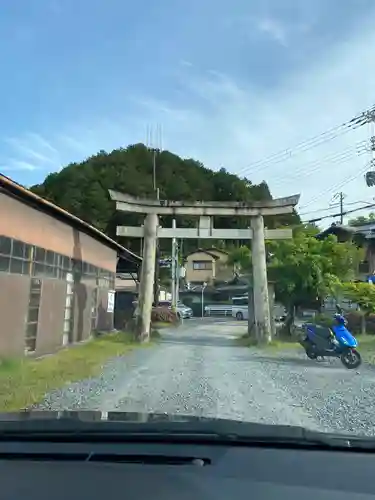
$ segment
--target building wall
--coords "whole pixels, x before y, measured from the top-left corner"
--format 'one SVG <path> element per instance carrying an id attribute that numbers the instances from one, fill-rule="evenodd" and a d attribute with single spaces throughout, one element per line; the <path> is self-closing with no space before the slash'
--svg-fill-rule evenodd
<path id="1" fill-rule="evenodd" d="M 26 351 L 37 355 L 54 352 L 64 344 L 88 339 L 94 329 L 113 329 L 113 313 L 107 312 L 108 298 L 108 291 L 114 289 L 117 253 L 91 237 L 2 193 L 0 193 L 0 211 L 8 216 L 0 218 L 0 300 L 0 314 L 2 325 L 0 332 L 0 356 L 22 356 Z"/>
<path id="2" fill-rule="evenodd" d="M 187 257 L 185 267 L 186 271 L 185 278 L 187 282 L 204 282 L 211 283 L 215 277 L 215 258 L 203 252 L 197 252 L 188 256 Z M 194 269 L 194 263 L 196 262 L 207 263 L 207 267 L 211 267 L 207 269 Z"/>
<path id="3" fill-rule="evenodd" d="M 185 279 L 189 282 L 206 282 L 210 283 L 214 280 L 223 281 L 227 281 L 233 278 L 233 268 L 227 265 L 228 255 L 216 250 L 210 250 L 211 253 L 219 258 L 217 259 L 203 252 L 197 252 L 188 256 L 186 263 L 186 274 Z M 194 270 L 194 261 L 212 262 L 212 270 Z"/>
<path id="4" fill-rule="evenodd" d="M 0 193 L 0 213 L 7 216 L 0 218 L 0 234 L 7 235 L 13 238 L 57 252 L 72 258 L 80 259 L 102 268 L 116 273 L 116 251 L 106 246 L 84 233 L 76 231 L 70 226 L 50 216 L 30 207 L 11 197 L 3 193 Z"/>

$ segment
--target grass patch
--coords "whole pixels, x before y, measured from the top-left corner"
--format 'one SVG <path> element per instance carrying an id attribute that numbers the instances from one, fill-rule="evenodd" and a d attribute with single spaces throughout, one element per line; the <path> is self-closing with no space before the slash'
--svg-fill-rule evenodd
<path id="1" fill-rule="evenodd" d="M 271 349 L 276 351 L 279 350 L 286 350 L 293 349 L 301 347 L 300 344 L 293 339 L 273 339 L 269 344 L 259 345 L 254 337 L 248 335 L 248 333 L 243 334 L 243 335 L 236 339 L 236 344 L 245 347 L 257 347 L 263 349 Z"/>
<path id="2" fill-rule="evenodd" d="M 155 341 L 161 338 L 161 334 L 160 333 L 157 329 L 153 327 L 151 331 L 151 340 L 154 341 Z"/>
<path id="3" fill-rule="evenodd" d="M 8 359 L 0 360 L 0 411 L 17 411 L 31 406 L 41 401 L 45 394 L 66 384 L 78 381 L 98 374 L 103 364 L 110 358 L 122 355 L 139 345 L 146 346 L 151 344 L 138 344 L 134 342 L 131 334 L 121 332 L 113 334 L 107 334 L 82 344 L 62 349 L 58 353 L 38 359 Z"/>
<path id="4" fill-rule="evenodd" d="M 157 329 L 161 328 L 165 328 L 169 327 L 174 326 L 173 323 L 160 321 L 161 322 L 154 322 L 152 325 L 153 328 Z"/>
<path id="5" fill-rule="evenodd" d="M 358 344 L 358 349 L 364 361 L 371 364 L 375 364 L 375 335 L 369 335 L 363 334 L 357 336 Z"/>

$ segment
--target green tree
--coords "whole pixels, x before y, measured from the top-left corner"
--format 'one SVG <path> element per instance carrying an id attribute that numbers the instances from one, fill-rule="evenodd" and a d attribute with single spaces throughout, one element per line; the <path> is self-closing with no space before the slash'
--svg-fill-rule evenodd
<path id="1" fill-rule="evenodd" d="M 109 153 L 101 151 L 81 163 L 72 163 L 59 172 L 48 175 L 42 184 L 33 186 L 30 190 L 49 200 L 103 231 L 134 251 L 139 252 L 139 240 L 116 237 L 116 225 L 139 225 L 143 219 L 141 215 L 116 212 L 114 203 L 109 199 L 108 188 L 140 197 L 154 197 L 153 180 L 153 161 L 154 151 L 142 144 L 136 144 L 123 148 L 117 149 Z M 265 181 L 256 186 L 247 178 L 242 179 L 222 168 L 218 171 L 211 171 L 198 161 L 191 159 L 183 159 L 168 151 L 156 151 L 156 177 L 161 199 L 177 200 L 222 201 L 257 201 L 272 199 L 269 189 Z M 225 228 L 246 228 L 249 222 L 243 217 L 217 217 L 214 226 Z M 299 222 L 299 216 L 295 213 L 270 219 L 268 227 L 272 227 Z M 178 219 L 178 225 L 185 227 L 196 227 L 196 219 L 188 217 Z M 198 241 L 188 240 L 184 246 L 185 253 L 199 246 Z M 160 241 L 161 249 L 167 251 L 170 247 L 169 241 Z M 169 217 L 162 217 L 161 224 L 165 226 L 172 225 Z"/>
<path id="2" fill-rule="evenodd" d="M 228 256 L 227 264 L 234 267 L 236 273 L 251 272 L 252 261 L 251 258 L 251 251 L 249 247 L 242 245 L 244 246 L 235 247 L 231 250 Z"/>
<path id="3" fill-rule="evenodd" d="M 335 236 L 330 236 L 322 240 L 315 239 L 315 228 L 301 226 L 295 229 L 293 239 L 287 240 L 270 241 L 267 245 L 272 257 L 268 267 L 269 279 L 274 281 L 277 298 L 288 309 L 289 327 L 293 322 L 295 306 L 316 303 L 320 305 L 327 293 L 336 293 L 337 288 L 341 281 L 352 279 L 357 268 L 361 257 L 361 252 L 356 246 L 349 242 L 339 244 Z"/>
<path id="4" fill-rule="evenodd" d="M 361 329 L 362 333 L 366 333 L 366 320 L 369 315 L 375 313 L 375 285 L 368 283 L 361 282 L 357 283 L 342 283 L 342 292 L 344 296 L 358 305 L 360 309 L 361 315 Z"/>
<path id="5" fill-rule="evenodd" d="M 375 222 L 375 213 L 373 212 L 371 212 L 367 217 L 365 216 L 359 216 L 355 218 L 349 220 L 348 224 L 351 226 L 355 226 L 362 225 L 368 223 Z"/>

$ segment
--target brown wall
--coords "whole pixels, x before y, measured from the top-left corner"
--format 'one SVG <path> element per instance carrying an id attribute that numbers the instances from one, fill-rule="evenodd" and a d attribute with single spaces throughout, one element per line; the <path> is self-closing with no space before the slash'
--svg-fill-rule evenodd
<path id="1" fill-rule="evenodd" d="M 185 265 L 186 272 L 185 277 L 186 281 L 191 282 L 211 282 L 215 277 L 215 258 L 203 252 L 197 252 L 188 256 L 187 257 Z M 212 262 L 212 269 L 202 269 L 198 270 L 194 269 L 193 264 L 194 261 L 208 262 Z"/>
<path id="2" fill-rule="evenodd" d="M 43 279 L 42 283 L 41 298 L 39 310 L 39 316 L 36 349 L 36 354 L 39 355 L 56 351 L 62 344 L 63 326 L 65 305 L 66 283 L 60 280 L 48 279 Z"/>
<path id="3" fill-rule="evenodd" d="M 100 289 L 98 296 L 98 319 L 97 330 L 109 330 L 113 328 L 114 320 L 114 313 L 107 313 L 108 297 L 108 290 Z"/>
<path id="4" fill-rule="evenodd" d="M 73 228 L 66 224 L 57 220 L 52 217 L 26 205 L 19 201 L 3 193 L 0 193 L 0 214 L 6 214 L 6 217 L 0 217 L 0 234 L 4 235 L 60 253 L 67 256 L 77 258 L 113 272 L 116 272 L 117 255 L 116 251 L 107 247 L 90 236 L 84 233 L 78 231 L 74 231 Z"/>
<path id="5" fill-rule="evenodd" d="M 117 253 L 91 237 L 4 194 L 0 192 L 0 213 L 7 217 L 0 217 L 0 234 L 68 256 L 81 260 L 115 273 L 117 261 Z M 30 286 L 30 276 L 0 272 L 0 356 L 23 356 L 25 351 L 25 339 L 28 315 Z M 54 352 L 62 346 L 67 285 L 65 279 L 41 278 L 42 284 L 35 355 L 40 355 Z M 93 328 L 108 330 L 113 328 L 113 313 L 107 313 L 108 291 L 108 282 L 99 281 L 97 303 L 93 303 L 93 291 L 98 287 L 95 278 L 83 278 L 74 283 L 74 299 L 73 303 L 74 317 L 74 326 L 71 340 L 75 342 L 88 339 L 92 332 L 92 307 L 97 308 L 97 321 Z"/>
<path id="6" fill-rule="evenodd" d="M 216 259 L 204 252 L 198 252 L 188 255 L 185 264 L 186 274 L 185 279 L 189 282 L 210 282 L 214 279 L 222 281 L 229 280 L 233 277 L 233 268 L 227 266 L 227 262 L 228 256 L 220 252 L 209 250 L 220 259 Z M 212 270 L 196 270 L 192 267 L 194 261 L 212 262 Z"/>
<path id="7" fill-rule="evenodd" d="M 30 278 L 26 276 L 0 273 L 0 319 L 1 323 L 0 328 L 0 357 L 3 356 L 11 357 L 16 356 L 23 356 L 25 347 L 25 336 L 29 298 Z"/>

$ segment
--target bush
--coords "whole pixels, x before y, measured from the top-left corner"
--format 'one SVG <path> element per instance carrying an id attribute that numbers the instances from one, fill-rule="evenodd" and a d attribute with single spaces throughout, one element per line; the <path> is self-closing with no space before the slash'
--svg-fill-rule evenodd
<path id="1" fill-rule="evenodd" d="M 345 312 L 345 317 L 348 323 L 347 326 L 348 330 L 355 334 L 361 333 L 361 329 L 362 313 L 358 311 L 352 311 L 350 312 Z M 333 316 L 325 314 L 320 314 L 316 316 L 316 323 L 322 326 L 330 327 L 333 323 Z M 371 314 L 366 317 L 366 333 L 371 334 L 375 334 L 375 314 Z"/>
<path id="2" fill-rule="evenodd" d="M 157 307 L 152 310 L 151 318 L 151 322 L 154 323 L 177 323 L 179 320 L 178 316 L 176 313 L 165 307 Z"/>
<path id="3" fill-rule="evenodd" d="M 318 314 L 312 322 L 316 322 L 318 325 L 326 327 L 331 327 L 333 323 L 333 315 L 331 316 L 327 314 Z"/>

